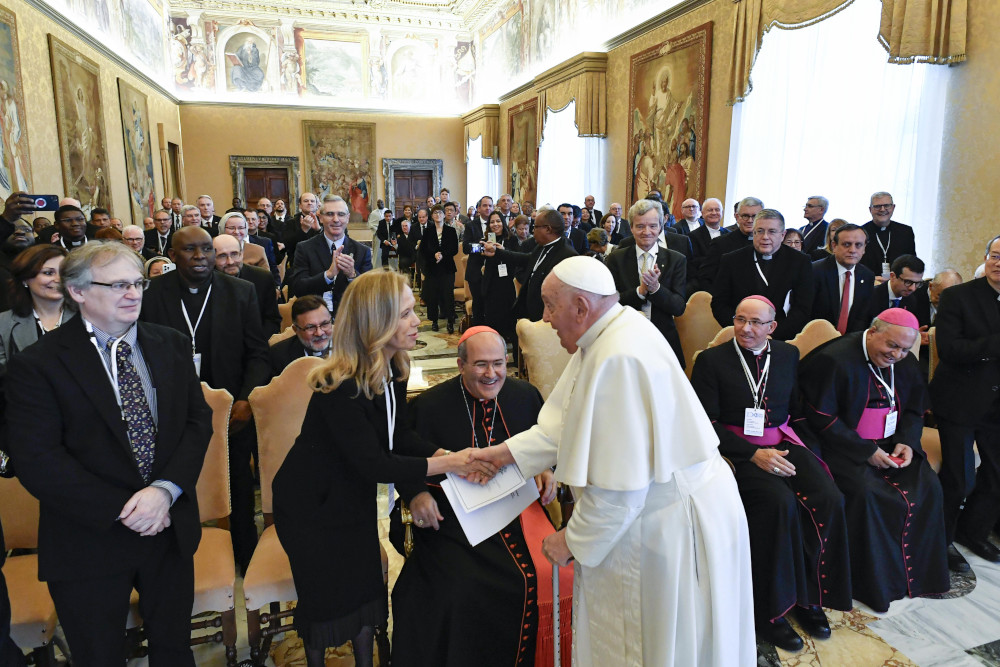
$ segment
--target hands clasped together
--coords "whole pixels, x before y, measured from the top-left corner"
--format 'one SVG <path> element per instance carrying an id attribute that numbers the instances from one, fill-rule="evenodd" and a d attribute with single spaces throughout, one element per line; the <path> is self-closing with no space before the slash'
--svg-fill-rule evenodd
<path id="1" fill-rule="evenodd" d="M 171 521 L 169 513 L 172 498 L 169 492 L 162 488 L 149 486 L 135 493 L 127 502 L 120 513 L 119 519 L 124 526 L 138 533 L 142 536 L 152 536 L 158 534 L 171 525 Z"/>

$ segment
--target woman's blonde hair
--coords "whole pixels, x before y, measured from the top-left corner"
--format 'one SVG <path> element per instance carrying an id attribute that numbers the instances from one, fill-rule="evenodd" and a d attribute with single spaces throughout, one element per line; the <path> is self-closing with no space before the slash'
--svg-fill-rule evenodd
<path id="1" fill-rule="evenodd" d="M 327 393 L 336 389 L 346 380 L 352 380 L 357 384 L 359 396 L 362 392 L 369 400 L 382 393 L 382 383 L 389 373 L 389 367 L 382 350 L 395 334 L 399 325 L 402 295 L 409 282 L 402 274 L 386 269 L 367 271 L 354 280 L 345 291 L 339 305 L 331 341 L 331 351 L 325 363 L 312 371 L 306 380 L 314 391 Z M 397 380 L 407 380 L 410 362 L 407 352 L 400 350 L 391 358 L 398 370 Z"/>

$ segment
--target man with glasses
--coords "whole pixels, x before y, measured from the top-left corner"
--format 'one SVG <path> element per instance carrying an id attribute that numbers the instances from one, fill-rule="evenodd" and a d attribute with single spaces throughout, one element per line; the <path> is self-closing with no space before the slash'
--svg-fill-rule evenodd
<path id="1" fill-rule="evenodd" d="M 990 533 L 1000 517 L 1000 333 L 1000 237 L 996 237 L 987 245 L 984 277 L 950 287 L 941 292 L 935 321 L 939 362 L 930 385 L 933 413 L 940 429 L 942 465 L 939 475 L 944 498 L 944 516 L 948 542 L 956 541 L 980 557 L 992 562 L 1000 562 L 1000 550 L 989 541 Z M 949 550 L 949 565 L 956 570 L 968 569 L 955 562 L 957 553 L 952 546 Z M 978 450 L 981 464 L 976 472 L 974 443 Z"/>
<path id="2" fill-rule="evenodd" d="M 300 297 L 309 294 L 320 295 L 335 318 L 340 300 L 350 281 L 362 273 L 372 269 L 371 249 L 345 236 L 350 214 L 347 202 L 337 195 L 326 195 L 319 216 L 322 222 L 323 233 L 300 243 L 294 259 L 289 283 L 292 293 Z"/>
<path id="3" fill-rule="evenodd" d="M 843 497 L 821 461 L 809 449 L 817 446 L 804 423 L 789 424 L 801 418 L 797 380 L 799 353 L 794 346 L 768 338 L 776 328 L 774 303 L 756 294 L 740 301 L 733 319 L 734 341 L 699 352 L 690 380 L 718 435 L 720 452 L 732 465 L 749 524 L 755 623 L 761 638 L 789 652 L 803 648 L 803 641 L 784 617 L 792 609 L 801 627 L 814 638 L 826 639 L 832 634 L 822 606 L 848 612 L 853 607 Z"/>
<path id="4" fill-rule="evenodd" d="M 174 232 L 169 255 L 177 269 L 154 279 L 146 293 L 142 306 L 141 320 L 171 327 L 188 337 L 188 363 L 192 363 L 200 378 L 211 387 L 226 389 L 234 398 L 229 424 L 230 442 L 230 489 L 232 504 L 230 527 L 236 561 L 245 573 L 257 541 L 254 513 L 253 482 L 250 465 L 253 432 L 248 428 L 252 415 L 248 398 L 250 391 L 270 380 L 270 369 L 257 296 L 253 285 L 217 271 L 212 237 L 201 226 L 190 226 Z"/>
<path id="5" fill-rule="evenodd" d="M 86 217 L 79 207 L 72 205 L 64 205 L 57 209 L 54 216 L 55 224 L 55 233 L 52 237 L 52 244 L 61 246 L 68 251 L 81 246 L 88 242 Z"/>
<path id="6" fill-rule="evenodd" d="M 682 202 L 681 208 L 682 212 L 682 218 L 676 221 L 673 228 L 680 233 L 686 235 L 690 235 L 702 225 L 701 210 L 699 202 L 695 199 L 687 199 Z"/>
<path id="7" fill-rule="evenodd" d="M 20 396 L 7 413 L 11 452 L 21 484 L 41 502 L 37 575 L 46 582 L 76 665 L 122 665 L 126 660 L 122 620 L 127 616 L 133 587 L 140 593 L 139 607 L 148 640 L 150 664 L 195 667 L 190 645 L 190 618 L 194 597 L 193 557 L 202 534 L 195 488 L 212 431 L 211 414 L 191 362 L 189 340 L 170 328 L 136 320 L 144 304 L 142 262 L 133 251 L 119 243 L 91 243 L 71 252 L 62 266 L 63 289 L 81 313 L 11 359 L 6 381 Z"/>
<path id="8" fill-rule="evenodd" d="M 171 239 L 174 231 L 171 213 L 164 210 L 154 212 L 153 217 L 154 229 L 144 231 L 145 239 L 144 244 L 146 249 L 154 254 L 154 256 L 166 256 L 171 244 Z"/>
<path id="9" fill-rule="evenodd" d="M 773 209 L 764 209 L 756 214 L 752 227 L 752 245 L 730 253 L 724 257 L 718 275 L 711 288 L 713 314 L 722 327 L 730 325 L 737 305 L 742 299 L 753 294 L 763 295 L 777 306 L 776 325 L 773 337 L 779 340 L 789 340 L 799 333 L 811 317 L 814 295 L 814 288 L 812 267 L 808 257 L 782 244 L 785 224 L 781 213 Z M 731 234 L 714 241 L 713 245 L 723 242 L 739 234 Z"/>
<path id="10" fill-rule="evenodd" d="M 241 247 L 238 239 L 226 232 L 213 239 L 216 269 L 230 276 L 250 282 L 254 286 L 261 317 L 263 338 L 267 339 L 279 332 L 282 318 L 278 308 L 277 294 L 271 273 L 259 267 L 248 265 L 244 262 L 244 250 L 247 246 Z"/>
<path id="11" fill-rule="evenodd" d="M 921 291 L 918 298 L 918 289 L 923 286 L 924 262 L 914 255 L 909 254 L 898 257 L 893 261 L 888 280 L 873 289 L 869 311 L 869 321 L 887 307 L 900 308 L 913 312 L 921 326 L 929 325 L 930 315 L 929 303 L 925 292 Z"/>
<path id="12" fill-rule="evenodd" d="M 315 295 L 306 295 L 295 300 L 292 305 L 291 314 L 295 335 L 284 339 L 270 346 L 269 354 L 273 377 L 278 376 L 291 363 L 297 359 L 308 356 L 325 357 L 329 354 L 333 327 L 333 319 L 323 300 Z"/>
<path id="13" fill-rule="evenodd" d="M 122 242 L 131 249 L 139 256 L 146 260 L 150 259 L 158 254 L 155 251 L 145 248 L 145 237 L 143 229 L 136 225 L 127 225 L 122 230 Z"/>
<path id="14" fill-rule="evenodd" d="M 829 223 L 824 218 L 829 206 L 829 200 L 822 196 L 812 196 L 807 199 L 804 209 L 803 217 L 807 220 L 807 224 L 799 230 L 802 235 L 802 247 L 799 249 L 807 255 L 824 244 Z"/>
<path id="15" fill-rule="evenodd" d="M 710 291 L 718 273 L 723 255 L 751 246 L 752 232 L 755 215 L 764 208 L 763 202 L 755 197 L 746 197 L 736 204 L 734 213 L 737 224 L 732 228 L 728 228 L 732 233 L 720 236 L 712 240 L 704 257 L 701 262 L 698 278 L 699 289 Z"/>
<path id="16" fill-rule="evenodd" d="M 871 196 L 869 210 L 873 218 L 863 225 L 869 239 L 868 247 L 861 263 L 878 276 L 888 279 L 892 263 L 896 258 L 906 254 L 916 255 L 914 232 L 910 226 L 891 220 L 895 207 L 891 194 L 887 192 L 877 192 Z"/>

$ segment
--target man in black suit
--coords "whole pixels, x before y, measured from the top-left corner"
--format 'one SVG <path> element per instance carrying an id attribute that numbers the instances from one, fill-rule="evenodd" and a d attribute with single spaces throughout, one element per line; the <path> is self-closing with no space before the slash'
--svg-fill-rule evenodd
<path id="1" fill-rule="evenodd" d="M 579 221 L 579 214 L 575 212 L 576 207 L 565 202 L 558 207 L 558 211 L 563 218 L 566 231 L 566 236 L 568 244 L 572 247 L 577 254 L 585 254 L 588 247 L 585 233 L 578 227 Z"/>
<path id="2" fill-rule="evenodd" d="M 125 225 L 122 230 L 122 242 L 130 248 L 145 261 L 157 255 L 155 251 L 144 247 L 145 243 L 145 236 L 142 228 L 136 225 Z"/>
<path id="3" fill-rule="evenodd" d="M 350 214 L 347 202 L 339 196 L 327 195 L 319 215 L 323 225 L 323 233 L 300 243 L 295 257 L 289 282 L 292 293 L 298 296 L 313 294 L 321 296 L 335 318 L 340 300 L 350 281 L 372 268 L 371 249 L 345 236 Z"/>
<path id="4" fill-rule="evenodd" d="M 245 238 L 240 240 L 241 244 L 247 242 L 259 246 L 263 249 L 268 262 L 268 267 L 273 279 L 275 286 L 280 285 L 280 275 L 278 269 L 278 263 L 276 249 L 270 238 L 263 237 L 258 235 L 260 219 L 257 210 L 253 209 L 247 209 L 244 213 L 247 223 L 247 234 Z"/>
<path id="5" fill-rule="evenodd" d="M 812 264 L 815 286 L 815 293 L 811 319 L 825 319 L 835 326 L 841 334 L 864 330 L 869 327 L 873 317 L 869 312 L 874 288 L 875 275 L 867 268 L 859 264 L 867 243 L 867 237 L 863 229 L 856 225 L 848 224 L 834 231 L 833 255 Z"/>
<path id="6" fill-rule="evenodd" d="M 133 587 L 140 593 L 139 607 L 149 642 L 149 665 L 195 666 L 190 647 L 190 618 L 194 597 L 193 555 L 201 537 L 196 485 L 212 430 L 211 415 L 191 362 L 189 341 L 169 328 L 137 321 L 143 300 L 142 263 L 133 251 L 120 244 L 89 244 L 69 255 L 62 267 L 63 288 L 81 313 L 10 360 L 7 381 L 28 403 L 12 402 L 7 412 L 11 453 L 20 481 L 41 503 L 38 556 L 39 578 L 47 583 L 76 665 L 121 665 L 126 661 L 123 631 Z"/>
<path id="7" fill-rule="evenodd" d="M 802 252 L 808 255 L 817 248 L 823 246 L 827 233 L 828 223 L 824 218 L 829 206 L 828 198 L 821 196 L 810 196 L 804 206 L 804 217 L 808 223 L 799 230 L 803 237 Z"/>
<path id="8" fill-rule="evenodd" d="M 53 245 L 59 245 L 68 251 L 86 244 L 90 238 L 87 233 L 87 224 L 85 216 L 81 209 L 73 205 L 63 205 L 58 208 L 54 215 L 54 228 L 55 234 L 51 235 Z"/>
<path id="9" fill-rule="evenodd" d="M 566 258 L 578 255 L 566 242 L 564 234 L 564 218 L 560 213 L 550 208 L 544 208 L 537 213 L 533 234 L 536 245 L 532 251 L 527 254 L 505 250 L 497 244 L 485 244 L 483 254 L 489 257 L 494 255 L 502 262 L 518 267 L 527 267 L 530 272 L 517 297 L 514 308 L 516 317 L 539 322 L 542 318 L 544 307 L 541 297 L 541 287 L 545 278 L 556 264 Z"/>
<path id="10" fill-rule="evenodd" d="M 886 192 L 877 192 L 871 196 L 869 209 L 873 219 L 863 225 L 869 239 L 869 243 L 861 263 L 869 268 L 875 275 L 887 278 L 894 260 L 904 254 L 916 255 L 914 232 L 910 226 L 891 220 L 895 207 L 891 195 Z"/>
<path id="11" fill-rule="evenodd" d="M 731 232 L 721 225 L 722 217 L 722 202 L 716 198 L 708 198 L 702 205 L 703 224 L 694 229 L 690 234 L 693 253 L 693 260 L 689 265 L 688 270 L 689 276 L 697 278 L 700 274 L 701 265 L 708 252 L 712 240 Z"/>
<path id="12" fill-rule="evenodd" d="M 618 245 L 623 239 L 631 234 L 630 228 L 627 220 L 623 219 L 623 209 L 621 204 L 617 202 L 613 202 L 609 208 L 609 214 L 614 215 L 616 219 L 616 224 L 611 235 L 611 242 Z"/>
<path id="13" fill-rule="evenodd" d="M 504 193 L 498 199 L 496 209 L 499 213 L 505 226 L 509 228 L 514 218 L 516 217 L 512 210 L 513 200 L 512 195 Z"/>
<path id="14" fill-rule="evenodd" d="M 142 320 L 168 326 L 186 335 L 200 378 L 214 388 L 225 388 L 234 398 L 229 424 L 230 442 L 230 490 L 232 502 L 230 525 L 236 561 L 245 573 L 257 541 L 254 513 L 253 484 L 250 461 L 253 434 L 247 427 L 252 416 L 248 397 L 253 388 L 266 383 L 270 376 L 266 341 L 263 336 L 256 291 L 250 283 L 215 271 L 215 252 L 212 239 L 205 230 L 198 227 L 186 227 L 174 233 L 169 256 L 178 268 L 153 280 L 145 294 L 142 312 Z"/>
<path id="15" fill-rule="evenodd" d="M 935 321 L 939 363 L 929 387 L 934 415 L 938 423 L 941 440 L 942 466 L 939 474 L 944 500 L 945 528 L 949 544 L 955 540 L 986 560 L 1000 563 L 1000 551 L 987 538 L 1000 516 L 1000 333 L 1000 237 L 995 237 L 987 246 L 984 277 L 942 291 Z M 961 569 L 953 547 L 949 547 L 949 566 L 953 569 Z M 974 441 L 982 461 L 977 473 L 975 465 Z"/>
<path id="16" fill-rule="evenodd" d="M 182 220 L 182 210 L 185 202 L 179 198 L 172 198 L 171 203 L 170 210 L 172 226 L 172 230 L 175 231 L 181 227 L 183 223 Z"/>
<path id="17" fill-rule="evenodd" d="M 701 206 L 697 200 L 689 198 L 683 201 L 681 205 L 682 213 L 683 217 L 675 222 L 673 229 L 679 233 L 686 235 L 690 235 L 702 226 L 701 211 Z"/>
<path id="18" fill-rule="evenodd" d="M 219 224 L 221 220 L 220 216 L 215 215 L 214 206 L 214 202 L 209 195 L 200 195 L 196 201 L 201 217 L 200 225 L 213 237 L 219 235 Z"/>
<path id="19" fill-rule="evenodd" d="M 603 214 L 600 210 L 595 208 L 596 200 L 593 195 L 586 195 L 584 202 L 584 208 L 588 209 L 592 226 L 596 227 L 600 227 L 603 218 Z M 589 232 L 589 229 L 584 231 Z"/>
<path id="20" fill-rule="evenodd" d="M 165 211 L 157 211 L 153 213 L 154 229 L 144 231 L 145 238 L 144 247 L 156 255 L 166 256 L 170 246 L 172 236 L 174 231 L 171 214 Z"/>
<path id="21" fill-rule="evenodd" d="M 468 282 L 473 301 L 471 322 L 472 326 L 483 324 L 484 318 L 485 299 L 482 292 L 482 271 L 484 263 L 483 253 L 473 253 L 473 244 L 481 244 L 486 237 L 488 220 L 493 208 L 493 199 L 489 196 L 482 196 L 477 205 L 477 216 L 466 224 L 462 237 L 463 251 L 468 257 L 466 267 L 465 278 Z"/>
<path id="22" fill-rule="evenodd" d="M 333 319 L 323 300 L 315 295 L 306 295 L 295 300 L 292 305 L 291 314 L 295 335 L 280 341 L 270 346 L 269 354 L 273 376 L 277 376 L 292 362 L 299 358 L 310 356 L 326 357 L 329 353 L 333 324 Z"/>
<path id="23" fill-rule="evenodd" d="M 712 311 L 719 324 L 724 327 L 731 325 L 737 304 L 748 295 L 763 295 L 777 306 L 776 328 L 772 336 L 779 340 L 788 340 L 800 332 L 810 318 L 814 296 L 813 273 L 809 258 L 801 253 L 782 244 L 784 233 L 784 218 L 776 209 L 763 209 L 755 217 L 752 230 L 752 246 L 729 253 L 723 257 L 718 275 L 712 286 Z"/>
<path id="24" fill-rule="evenodd" d="M 690 237 L 682 234 L 672 227 L 665 225 L 667 218 L 664 213 L 664 224 L 662 224 L 658 239 L 658 246 L 682 254 L 686 261 L 686 278 L 685 295 L 688 296 L 698 289 L 696 277 L 687 270 L 694 261 L 693 247 Z M 622 249 L 631 249 L 635 247 L 635 240 L 630 231 L 629 236 L 623 238 L 618 247 Z M 662 210 L 663 205 L 661 200 L 653 198 L 640 201 L 652 201 L 660 205 Z"/>
<path id="25" fill-rule="evenodd" d="M 924 297 L 918 301 L 918 290 L 923 284 L 924 262 L 914 255 L 900 255 L 893 261 L 888 280 L 877 286 L 873 291 L 869 308 L 869 322 L 885 308 L 898 307 L 914 313 L 921 327 L 928 326 L 930 321 L 930 308 L 925 291 L 919 295 Z"/>
<path id="26" fill-rule="evenodd" d="M 685 363 L 680 341 L 673 318 L 682 314 L 686 307 L 686 260 L 682 254 L 658 246 L 658 240 L 663 224 L 663 212 L 659 203 L 651 200 L 639 200 L 629 211 L 632 235 L 635 240 L 634 247 L 615 250 L 606 259 L 605 263 L 613 276 L 621 304 L 643 312 L 664 336 L 673 349 L 682 367 Z"/>
<path id="27" fill-rule="evenodd" d="M 315 194 L 308 192 L 303 192 L 299 198 L 299 212 L 285 221 L 281 237 L 286 247 L 287 260 L 290 265 L 294 263 L 294 254 L 298 243 L 314 237 L 320 235 L 322 227 L 317 212 L 319 208 L 319 201 Z"/>
<path id="28" fill-rule="evenodd" d="M 254 286 L 260 311 L 262 327 L 262 335 L 265 340 L 279 332 L 282 318 L 278 309 L 277 294 L 271 274 L 262 268 L 244 264 L 242 248 L 238 239 L 228 234 L 221 234 L 212 240 L 215 251 L 215 265 L 216 269 L 232 277 L 248 281 Z"/>
<path id="29" fill-rule="evenodd" d="M 720 236 L 712 240 L 700 266 L 698 280 L 699 289 L 710 291 L 718 273 L 723 255 L 750 246 L 755 215 L 763 209 L 763 201 L 754 197 L 747 197 L 736 204 L 735 215 L 737 221 L 736 229 L 730 229 L 732 233 Z"/>

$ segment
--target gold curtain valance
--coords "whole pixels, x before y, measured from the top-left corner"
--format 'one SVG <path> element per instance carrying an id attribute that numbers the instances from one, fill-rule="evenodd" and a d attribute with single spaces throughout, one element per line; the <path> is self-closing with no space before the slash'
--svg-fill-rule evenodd
<path id="1" fill-rule="evenodd" d="M 538 91 L 539 106 L 543 123 L 546 109 L 557 111 L 564 109 L 571 101 L 576 100 L 575 119 L 579 137 L 607 137 L 607 101 L 606 84 L 607 54 L 586 52 L 579 55 L 562 64 L 539 75 L 533 82 L 533 88 Z"/>
<path id="2" fill-rule="evenodd" d="M 961 62 L 966 59 L 966 45 L 968 6 L 967 0 L 882 0 L 882 12 L 878 38 L 889 54 L 889 62 L 903 64 L 918 62 L 937 64 L 947 64 Z"/>
<path id="3" fill-rule="evenodd" d="M 465 144 L 466 150 L 466 163 L 468 160 L 467 149 L 470 141 L 482 136 L 482 158 L 498 162 L 499 123 L 500 109 L 499 105 L 490 104 L 480 106 L 463 115 Z"/>

